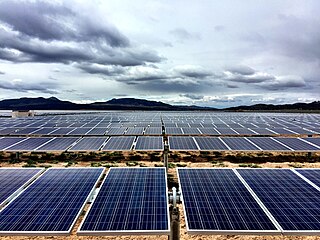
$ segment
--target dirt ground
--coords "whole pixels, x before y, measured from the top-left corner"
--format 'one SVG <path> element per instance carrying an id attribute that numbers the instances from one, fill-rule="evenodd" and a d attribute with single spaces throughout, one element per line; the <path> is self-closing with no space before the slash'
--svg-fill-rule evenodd
<path id="1" fill-rule="evenodd" d="M 228 161 L 223 161 L 197 162 L 193 160 L 188 162 L 184 161 L 179 162 L 176 159 L 173 164 L 172 162 L 168 171 L 168 175 L 171 180 L 171 185 L 169 182 L 169 186 L 177 186 L 177 176 L 175 167 L 179 166 L 192 168 L 199 167 L 197 168 L 216 167 L 231 167 L 231 168 L 247 166 L 248 167 L 277 168 L 299 167 L 308 168 L 320 168 L 320 162 L 298 162 L 294 160 L 291 162 L 268 162 L 258 163 L 243 165 L 243 163 L 232 163 Z M 190 235 L 186 233 L 186 226 L 184 220 L 182 204 L 179 205 L 181 222 L 180 229 L 180 235 L 182 240 L 190 239 L 197 240 L 205 240 L 209 239 L 218 240 L 234 239 L 241 240 L 265 240 L 280 239 L 287 240 L 291 239 L 298 240 L 303 240 L 320 239 L 320 237 L 310 236 L 252 236 L 230 235 Z M 123 236 L 101 237 L 91 237 L 77 236 L 76 232 L 83 218 L 84 214 L 83 213 L 76 223 L 70 236 L 56 237 L 0 237 L 1 240 L 23 239 L 34 239 L 38 240 L 47 239 L 68 240 L 79 239 L 108 239 L 125 240 L 129 239 L 136 240 L 148 240 L 146 239 L 155 240 L 163 240 L 168 239 L 168 236 Z M 135 164 L 137 165 L 149 167 L 158 166 L 162 164 L 161 162 L 140 161 Z M 0 162 L 0 167 L 20 167 L 24 166 L 25 162 L 14 163 L 10 163 L 3 161 Z M 92 162 L 88 161 L 78 161 L 73 164 L 72 167 L 88 167 L 92 166 Z M 57 162 L 55 163 L 50 163 L 50 166 L 55 167 L 64 167 L 68 164 L 65 162 Z M 123 167 L 127 166 L 127 162 L 120 162 L 115 165 Z M 89 207 L 89 203 L 85 209 L 85 210 Z"/>

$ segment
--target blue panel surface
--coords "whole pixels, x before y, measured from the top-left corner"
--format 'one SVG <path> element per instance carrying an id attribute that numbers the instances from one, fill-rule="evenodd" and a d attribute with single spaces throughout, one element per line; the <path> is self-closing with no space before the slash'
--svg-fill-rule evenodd
<path id="1" fill-rule="evenodd" d="M 248 233 L 253 232 L 257 233 L 270 232 L 270 231 L 275 233 L 279 232 L 272 222 L 232 169 L 186 169 L 179 168 L 178 171 L 180 185 L 183 197 L 183 202 L 185 211 L 187 227 L 187 231 L 200 234 L 203 233 Z"/>
<path id="2" fill-rule="evenodd" d="M 259 150 L 259 149 L 244 138 L 234 137 L 226 137 L 224 138 L 220 138 L 233 150 L 244 150 L 242 151 L 257 150 L 255 151 Z"/>
<path id="3" fill-rule="evenodd" d="M 168 139 L 170 150 L 198 150 L 198 148 L 193 138 L 191 137 L 185 137 L 173 136 L 169 136 Z"/>
<path id="4" fill-rule="evenodd" d="M 20 168 L 22 169 L 14 168 L 0 168 L 0 206 L 2 206 L 11 196 L 15 194 L 17 190 L 18 190 L 24 186 L 28 183 L 35 177 L 43 171 L 43 169 L 41 168 Z"/>
<path id="5" fill-rule="evenodd" d="M 130 151 L 135 138 L 134 136 L 120 136 L 118 137 L 110 137 L 110 138 L 105 145 L 102 150 L 113 151 L 119 151 L 123 150 Z"/>
<path id="6" fill-rule="evenodd" d="M 136 142 L 135 150 L 163 150 L 164 146 L 163 145 L 163 138 L 159 136 L 139 136 L 137 139 L 137 144 Z"/>
<path id="7" fill-rule="evenodd" d="M 65 235 L 69 234 L 79 214 L 97 182 L 105 168 L 50 168 L 40 177 L 27 188 L 5 207 L 0 213 L 0 236 L 3 235 Z"/>
<path id="8" fill-rule="evenodd" d="M 296 169 L 296 171 L 302 175 L 315 184 L 319 187 L 320 187 L 320 169 Z"/>
<path id="9" fill-rule="evenodd" d="M 58 137 L 49 142 L 37 149 L 37 151 L 64 151 L 79 139 L 80 138 L 74 137 Z"/>
<path id="10" fill-rule="evenodd" d="M 96 151 L 100 149 L 100 148 L 103 144 L 106 141 L 107 137 L 84 137 L 72 147 L 69 151 Z"/>
<path id="11" fill-rule="evenodd" d="M 228 150 L 227 146 L 219 139 L 221 138 L 215 137 L 195 137 L 195 139 L 201 151 L 202 150 Z"/>
<path id="12" fill-rule="evenodd" d="M 19 137 L 5 137 L 0 139 L 0 150 L 3 150 L 13 145 L 14 144 L 15 144 L 26 139 L 27 138 Z"/>
<path id="13" fill-rule="evenodd" d="M 283 229 L 285 234 L 298 234 L 303 231 L 307 232 L 318 231 L 320 230 L 320 192 L 315 188 L 289 169 L 236 169 L 256 194 L 271 213 Z"/>
<path id="14" fill-rule="evenodd" d="M 90 208 L 78 231 L 78 235 L 110 235 L 114 234 L 125 235 L 136 233 L 143 234 L 169 234 L 168 206 L 167 195 L 166 175 L 165 168 L 111 168 L 104 181 L 97 196 Z"/>

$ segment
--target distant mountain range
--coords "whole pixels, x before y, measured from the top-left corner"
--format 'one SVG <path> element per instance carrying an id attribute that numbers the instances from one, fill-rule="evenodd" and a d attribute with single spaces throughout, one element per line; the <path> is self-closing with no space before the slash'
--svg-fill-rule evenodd
<path id="1" fill-rule="evenodd" d="M 145 100 L 141 99 L 129 98 L 112 99 L 108 101 L 104 102 L 96 102 L 88 104 L 79 104 L 68 101 L 62 101 L 55 97 L 45 98 L 40 97 L 36 98 L 28 98 L 12 99 L 4 100 L 0 101 L 0 110 L 165 110 L 172 111 L 213 110 L 218 110 L 214 108 L 191 106 L 180 106 L 172 105 L 161 102 Z"/>
<path id="2" fill-rule="evenodd" d="M 0 101 L 0 110 L 152 110 L 185 111 L 261 111 L 275 111 L 286 110 L 293 111 L 320 110 L 320 101 L 316 101 L 311 103 L 300 103 L 279 105 L 265 104 L 258 104 L 250 106 L 241 106 L 222 109 L 219 109 L 211 107 L 187 106 L 172 105 L 156 101 L 151 101 L 142 99 L 128 98 L 113 99 L 103 102 L 96 102 L 88 104 L 79 104 L 68 101 L 62 101 L 55 97 L 46 98 L 40 97 L 38 98 L 25 98 L 4 100 Z"/>

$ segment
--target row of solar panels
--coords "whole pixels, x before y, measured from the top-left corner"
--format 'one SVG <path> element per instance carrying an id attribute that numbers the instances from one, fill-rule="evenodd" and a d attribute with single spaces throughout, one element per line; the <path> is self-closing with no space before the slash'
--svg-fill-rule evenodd
<path id="1" fill-rule="evenodd" d="M 0 138 L 0 151 L 36 151 L 40 152 L 51 151 L 125 151 L 135 150 L 152 151 L 160 151 L 164 149 L 163 137 L 157 136 L 120 136 L 116 137 L 84 137 L 80 138 L 74 137 L 44 137 L 34 138 L 12 137 L 4 137 Z M 269 137 L 192 137 L 168 136 L 169 149 L 173 151 L 261 151 L 320 151 L 320 138 L 291 138 Z"/>
<path id="2" fill-rule="evenodd" d="M 320 138 L 291 138 L 269 137 L 192 137 L 168 136 L 169 147 L 171 151 L 196 151 L 200 150 L 205 151 L 262 151 L 320 151 Z"/>
<path id="3" fill-rule="evenodd" d="M 148 128 L 140 127 L 114 127 L 110 128 L 104 127 L 85 127 L 81 128 L 65 127 L 50 127 L 42 128 L 34 127 L 22 128 L 8 127 L 6 128 L 0 129 L 0 135 L 14 135 L 18 136 L 25 135 L 53 135 L 57 136 L 57 135 L 80 136 L 101 136 L 106 135 L 110 136 L 121 135 L 162 135 L 162 127 L 146 127 Z"/>
<path id="4" fill-rule="evenodd" d="M 120 136 L 118 137 L 84 137 L 80 138 L 76 137 L 36 137 L 32 138 L 22 137 L 6 137 L 0 138 L 0 151 L 29 151 L 46 152 L 55 151 L 59 152 L 68 151 L 127 151 L 133 150 L 154 151 L 159 151 L 163 150 L 163 138 L 159 136 L 140 136 L 136 137 L 132 136 Z"/>
<path id="5" fill-rule="evenodd" d="M 129 128 L 125 127 L 101 128 L 102 127 L 88 128 L 68 128 L 65 127 L 61 128 L 24 128 L 20 129 L 12 128 L 8 128 L 0 129 L 0 135 L 22 136 L 26 135 L 33 136 L 41 136 L 45 135 L 52 136 L 59 136 L 63 135 L 70 136 L 113 136 L 128 135 L 132 136 L 143 135 L 162 135 L 163 132 L 161 127 L 150 127 L 146 128 L 140 127 Z M 177 127 L 166 127 L 164 131 L 168 135 L 311 135 L 320 134 L 320 128 L 308 128 L 310 129 L 302 128 L 216 128 L 210 127 L 212 128 Z"/>
<path id="6" fill-rule="evenodd" d="M 303 128 L 299 128 L 295 127 L 295 128 L 289 127 L 291 128 L 248 128 L 242 127 L 244 128 L 216 128 L 210 127 L 198 128 L 186 127 L 182 128 L 176 127 L 166 127 L 164 132 L 168 135 L 307 135 L 320 134 L 320 128 L 308 128 L 310 129 Z"/>
<path id="7" fill-rule="evenodd" d="M 3 207 L 0 211 L 0 236 L 17 235 L 69 235 L 86 204 L 94 194 L 96 188 L 104 173 L 105 168 L 51 168 L 44 173 L 44 169 L 9 169 L 0 168 L 0 203 Z M 96 196 L 78 230 L 78 235 L 151 234 L 169 234 L 169 218 L 167 185 L 165 168 L 111 168 L 104 179 Z"/>
<path id="8" fill-rule="evenodd" d="M 178 176 L 187 230 L 191 234 L 257 234 L 314 235 L 320 235 L 320 169 L 231 169 L 226 168 L 196 169 L 178 168 Z M 103 174 L 105 168 L 51 168 L 43 173 L 44 169 L 0 169 L 0 202 L 3 207 L 0 211 L 0 236 L 11 235 L 69 235 L 90 196 L 94 195 L 94 190 Z M 104 179 L 77 232 L 78 235 L 126 235 L 139 234 L 143 235 L 160 234 L 168 235 L 170 231 L 168 204 L 168 194 L 165 168 L 111 168 Z"/>
<path id="9" fill-rule="evenodd" d="M 314 169 L 225 169 L 188 169 L 180 168 L 178 171 L 180 187 L 182 194 L 187 231 L 192 234 L 259 234 L 312 235 L 320 235 L 320 169 Z"/>

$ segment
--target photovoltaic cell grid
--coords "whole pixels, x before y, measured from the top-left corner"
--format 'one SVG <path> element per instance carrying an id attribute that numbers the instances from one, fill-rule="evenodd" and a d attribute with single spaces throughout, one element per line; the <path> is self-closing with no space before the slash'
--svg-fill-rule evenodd
<path id="1" fill-rule="evenodd" d="M 300 151 L 319 151 L 320 149 L 312 145 L 301 140 L 297 138 L 273 138 L 280 142 L 293 149 L 293 150 Z"/>
<path id="2" fill-rule="evenodd" d="M 43 168 L 30 168 L 26 169 L 22 168 L 0 168 L 0 208 L 6 202 L 20 189 L 21 189 L 34 179 L 34 178 L 44 170 Z"/>
<path id="3" fill-rule="evenodd" d="M 26 139 L 27 138 L 17 137 L 5 137 L 0 139 L 0 150 L 4 150 L 12 145 L 17 143 Z"/>
<path id="4" fill-rule="evenodd" d="M 186 169 L 178 168 L 178 173 L 180 188 L 182 194 L 187 226 L 187 232 L 195 234 L 255 234 L 279 234 L 280 232 L 275 226 L 244 185 L 232 169 Z"/>
<path id="5" fill-rule="evenodd" d="M 64 151 L 68 149 L 68 147 L 69 147 L 79 139 L 78 137 L 58 137 L 45 144 L 39 148 L 37 148 L 37 151 Z"/>
<path id="6" fill-rule="evenodd" d="M 102 175 L 104 168 L 62 168 L 58 169 L 50 168 L 40 177 L 27 188 L 16 198 L 7 205 L 0 213 L 0 236 L 11 235 L 68 235 L 70 232 L 93 189 Z"/>
<path id="7" fill-rule="evenodd" d="M 105 141 L 106 141 L 107 137 L 86 137 L 84 138 L 83 138 L 73 146 L 73 147 L 68 150 L 70 151 L 95 151 L 99 150 Z"/>
<path id="8" fill-rule="evenodd" d="M 158 150 L 160 151 L 164 149 L 163 142 L 163 137 L 153 136 L 155 137 L 149 136 L 139 136 L 136 143 L 135 150 Z"/>
<path id="9" fill-rule="evenodd" d="M 124 150 L 128 151 L 131 150 L 135 137 L 133 136 L 128 136 L 122 137 L 124 136 L 120 136 L 118 137 L 110 137 L 109 139 L 106 143 L 102 150 L 111 151 L 119 151 Z"/>
<path id="10" fill-rule="evenodd" d="M 167 194 L 166 175 L 165 168 L 110 168 L 109 172 L 106 177 L 101 187 L 97 196 L 91 206 L 78 231 L 78 235 L 112 235 L 117 234 L 121 235 L 139 234 L 162 234 L 169 235 L 168 203 Z"/>
<path id="11" fill-rule="evenodd" d="M 40 138 L 29 138 L 6 149 L 8 151 L 32 151 L 39 147 L 43 144 L 51 140 L 52 140 L 52 138 L 46 137 L 42 137 Z"/>
<path id="12" fill-rule="evenodd" d="M 177 137 L 169 136 L 168 138 L 169 146 L 170 150 L 198 150 L 198 148 L 193 138 L 191 137 Z"/>
<path id="13" fill-rule="evenodd" d="M 291 151 L 289 148 L 283 145 L 276 141 L 275 142 L 272 138 L 266 137 L 260 137 L 258 138 L 254 137 L 250 137 L 246 138 L 248 139 L 263 150 L 281 151 Z"/>
<path id="14" fill-rule="evenodd" d="M 225 138 L 221 138 L 223 142 L 225 142 L 232 150 L 236 150 L 249 151 L 249 150 L 258 151 L 259 149 L 244 138 L 232 137 L 227 137 Z"/>
<path id="15" fill-rule="evenodd" d="M 195 139 L 201 151 L 202 150 L 228 150 L 227 146 L 219 139 L 221 138 L 215 137 L 196 137 L 193 139 Z"/>
<path id="16" fill-rule="evenodd" d="M 295 169 L 296 171 L 305 177 L 313 183 L 319 187 L 320 187 L 320 169 Z"/>
<path id="17" fill-rule="evenodd" d="M 315 234 L 320 232 L 320 192 L 315 188 L 289 169 L 236 169 L 240 174 L 278 222 L 283 229 L 283 233 L 288 235 L 293 234 L 301 234 L 305 233 L 310 234 Z"/>

